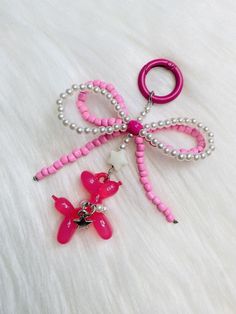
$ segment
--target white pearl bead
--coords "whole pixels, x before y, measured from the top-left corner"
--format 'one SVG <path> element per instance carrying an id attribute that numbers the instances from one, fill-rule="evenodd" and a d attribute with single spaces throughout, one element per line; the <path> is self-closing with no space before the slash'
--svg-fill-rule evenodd
<path id="1" fill-rule="evenodd" d="M 124 141 L 126 144 L 130 142 L 130 138 L 125 138 Z"/>
<path id="2" fill-rule="evenodd" d="M 189 118 L 185 118 L 184 121 L 187 125 L 188 124 L 190 123 L 190 119 Z"/>
<path id="3" fill-rule="evenodd" d="M 177 151 L 176 150 L 172 150 L 171 152 L 171 156 L 175 157 L 177 155 Z"/>
<path id="4" fill-rule="evenodd" d="M 198 123 L 197 122 L 197 120 L 193 118 L 192 120 L 191 118 L 191 123 L 194 124 Z"/>
<path id="5" fill-rule="evenodd" d="M 169 154 L 170 153 L 170 149 L 167 147 L 162 151 L 166 154 Z"/>
<path id="6" fill-rule="evenodd" d="M 72 95 L 73 94 L 73 90 L 71 89 L 67 89 L 66 92 L 68 95 Z"/>
<path id="7" fill-rule="evenodd" d="M 215 146 L 214 145 L 210 145 L 209 147 L 213 152 L 215 150 Z"/>
<path id="8" fill-rule="evenodd" d="M 91 129 L 89 127 L 85 127 L 84 130 L 85 133 L 87 134 L 91 132 Z"/>
<path id="9" fill-rule="evenodd" d="M 100 89 L 100 88 L 96 86 L 96 87 L 93 88 L 93 91 L 96 93 L 98 93 Z"/>
<path id="10" fill-rule="evenodd" d="M 113 131 L 113 127 L 110 126 L 106 128 L 106 133 L 111 134 Z"/>
<path id="11" fill-rule="evenodd" d="M 72 87 L 73 90 L 78 90 L 78 85 L 77 84 L 73 84 Z"/>
<path id="12" fill-rule="evenodd" d="M 63 119 L 63 122 L 64 126 L 68 126 L 69 122 L 69 120 L 65 119 Z"/>
<path id="13" fill-rule="evenodd" d="M 183 123 L 184 119 L 182 118 L 178 118 L 178 122 L 181 123 Z"/>
<path id="14" fill-rule="evenodd" d="M 158 143 L 158 145 L 157 145 L 159 149 L 163 149 L 164 148 L 164 144 L 162 143 Z"/>
<path id="15" fill-rule="evenodd" d="M 192 159 L 193 155 L 189 153 L 186 155 L 186 160 L 190 161 Z"/>
<path id="16" fill-rule="evenodd" d="M 122 132 L 123 131 L 126 131 L 127 127 L 127 125 L 126 124 L 122 124 L 120 128 Z"/>
<path id="17" fill-rule="evenodd" d="M 214 143 L 214 139 L 213 138 L 209 138 L 211 139 L 208 139 L 208 142 L 212 144 Z"/>
<path id="18" fill-rule="evenodd" d="M 126 147 L 125 143 L 123 143 L 120 145 L 120 149 L 125 149 Z"/>
<path id="19" fill-rule="evenodd" d="M 206 154 L 204 153 L 202 153 L 200 154 L 202 159 L 205 159 L 206 158 Z"/>
<path id="20" fill-rule="evenodd" d="M 109 93 L 107 93 L 106 97 L 107 99 L 111 99 L 112 97 L 113 96 Z"/>
<path id="21" fill-rule="evenodd" d="M 144 111 L 142 111 L 141 114 L 141 116 L 144 116 L 142 117 L 146 116 L 146 112 Z"/>
<path id="22" fill-rule="evenodd" d="M 105 133 L 106 132 L 106 128 L 103 126 L 102 126 L 99 128 L 100 132 L 101 133 Z"/>
<path id="23" fill-rule="evenodd" d="M 87 84 L 87 89 L 90 90 L 94 87 L 93 86 L 92 84 Z"/>
<path id="24" fill-rule="evenodd" d="M 176 118 L 172 118 L 171 120 L 172 124 L 176 124 L 177 123 L 177 119 Z"/>
<path id="25" fill-rule="evenodd" d="M 83 133 L 83 128 L 82 127 L 78 127 L 76 130 L 78 134 L 79 132 L 79 134 Z"/>
<path id="26" fill-rule="evenodd" d="M 121 112 L 120 110 L 118 114 L 122 119 L 125 115 L 125 112 L 121 110 Z"/>
<path id="27" fill-rule="evenodd" d="M 157 123 L 156 122 L 152 122 L 151 124 L 151 128 L 156 129 L 157 127 Z"/>
<path id="28" fill-rule="evenodd" d="M 206 153 L 208 156 L 211 155 L 211 150 L 209 148 L 206 152 Z"/>
<path id="29" fill-rule="evenodd" d="M 61 120 L 64 118 L 64 114 L 60 113 L 59 115 L 58 113 L 58 119 Z"/>
<path id="30" fill-rule="evenodd" d="M 144 123 L 144 128 L 146 129 L 150 129 L 150 124 L 146 123 L 145 125 Z"/>
<path id="31" fill-rule="evenodd" d="M 113 127 L 115 131 L 118 131 L 120 127 L 118 124 L 114 124 Z"/>
<path id="32" fill-rule="evenodd" d="M 103 209 L 103 205 L 96 205 L 96 210 L 98 211 L 102 211 Z"/>
<path id="33" fill-rule="evenodd" d="M 163 121 L 159 121 L 158 124 L 159 127 L 163 127 L 164 126 L 164 122 Z"/>
<path id="34" fill-rule="evenodd" d="M 59 99 L 55 102 L 59 105 L 61 105 L 63 103 L 62 99 Z"/>
<path id="35" fill-rule="evenodd" d="M 151 135 L 150 133 L 146 135 L 146 139 L 149 141 L 151 141 L 152 137 L 152 133 Z"/>
<path id="36" fill-rule="evenodd" d="M 145 137 L 147 132 L 146 131 L 145 129 L 141 129 L 139 133 L 139 134 L 141 137 Z"/>
<path id="37" fill-rule="evenodd" d="M 201 155 L 197 154 L 195 155 L 194 156 L 194 160 L 197 161 L 199 160 L 200 156 Z"/>
<path id="38" fill-rule="evenodd" d="M 168 126 L 171 124 L 169 120 L 165 120 L 165 125 Z"/>
<path id="39" fill-rule="evenodd" d="M 146 106 L 145 108 L 146 112 L 149 112 L 151 110 L 151 106 Z"/>
<path id="40" fill-rule="evenodd" d="M 202 128 L 203 126 L 203 125 L 200 121 L 197 125 L 198 128 Z"/>
<path id="41" fill-rule="evenodd" d="M 60 105 L 57 107 L 58 112 L 63 112 L 64 111 L 64 107 Z"/>
<path id="42" fill-rule="evenodd" d="M 116 105 L 115 106 L 115 111 L 119 111 L 121 108 L 122 107 L 118 104 Z"/>
<path id="43" fill-rule="evenodd" d="M 214 137 L 214 134 L 211 132 L 209 132 L 208 135 L 210 137 Z"/>
<path id="44" fill-rule="evenodd" d="M 177 155 L 177 159 L 181 161 L 184 160 L 185 156 L 184 154 L 180 153 Z"/>
<path id="45" fill-rule="evenodd" d="M 111 102 L 112 105 L 116 105 L 117 103 L 118 102 L 114 99 L 112 99 Z"/>
<path id="46" fill-rule="evenodd" d="M 61 93 L 60 96 L 62 99 L 66 99 L 67 95 L 65 93 Z"/>
<path id="47" fill-rule="evenodd" d="M 104 95 L 108 92 L 104 89 L 102 89 L 101 92 L 102 95 Z"/>
<path id="48" fill-rule="evenodd" d="M 152 138 L 151 144 L 154 146 L 156 146 L 158 142 L 158 141 L 155 137 L 153 140 Z"/>
<path id="49" fill-rule="evenodd" d="M 142 117 L 139 116 L 137 119 L 140 123 L 142 121 Z"/>
<path id="50" fill-rule="evenodd" d="M 128 116 L 127 116 L 123 118 L 124 122 L 128 123 L 130 121 L 130 117 Z"/>
<path id="51" fill-rule="evenodd" d="M 84 90 L 86 87 L 84 84 L 80 84 L 79 88 L 80 86 L 80 90 Z"/>
<path id="52" fill-rule="evenodd" d="M 98 129 L 97 128 L 93 128 L 92 131 L 93 134 L 97 134 L 98 133 Z"/>
<path id="53" fill-rule="evenodd" d="M 72 123 L 71 122 L 70 127 L 73 131 L 76 127 L 76 124 L 75 123 Z"/>
<path id="54" fill-rule="evenodd" d="M 204 130 L 206 132 L 210 131 L 209 130 L 209 128 L 208 127 L 204 127 L 203 131 Z"/>

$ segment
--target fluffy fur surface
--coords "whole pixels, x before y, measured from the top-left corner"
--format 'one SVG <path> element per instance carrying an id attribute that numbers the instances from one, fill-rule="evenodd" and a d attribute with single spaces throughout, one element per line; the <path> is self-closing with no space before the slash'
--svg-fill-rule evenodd
<path id="1" fill-rule="evenodd" d="M 2 0 L 0 4 L 0 47 L 1 177 L 1 200 L 0 228 L 1 254 L 0 262 L 1 292 L 0 312 L 4 314 L 60 314 L 121 314 L 233 314 L 236 310 L 236 251 L 236 209 L 235 119 L 236 109 L 235 66 L 236 62 L 235 25 L 235 1 L 228 0 L 182 1 L 83 1 L 67 0 L 23 1 Z M 146 121 L 156 121 L 163 118 L 183 116 L 194 117 L 209 126 L 215 133 L 217 150 L 212 157 L 197 163 L 180 163 L 166 158 L 150 147 L 147 151 L 147 163 L 156 192 L 173 210 L 179 221 L 178 225 L 168 224 L 146 199 L 139 183 L 135 164 L 133 143 L 127 150 L 129 165 L 116 176 L 124 183 L 118 194 L 105 202 L 110 209 L 108 214 L 114 228 L 113 238 L 108 241 L 100 240 L 92 229 L 76 234 L 68 245 L 62 246 L 56 242 L 56 232 L 62 216 L 54 210 L 51 195 L 64 196 L 76 204 L 87 195 L 78 181 L 81 171 L 86 169 L 96 172 L 107 170 L 106 162 L 110 151 L 119 145 L 120 139 L 114 140 L 56 174 L 38 183 L 32 181 L 32 177 L 40 167 L 47 165 L 61 155 L 84 143 L 90 137 L 80 136 L 62 127 L 56 117 L 55 101 L 60 93 L 74 83 L 80 83 L 90 79 L 101 79 L 113 83 L 124 97 L 131 112 L 135 117 L 146 104 L 137 87 L 137 75 L 143 64 L 157 57 L 165 57 L 177 63 L 183 72 L 185 82 L 182 94 L 170 104 L 154 107 Z M 173 87 L 173 79 L 163 70 L 154 70 L 148 77 L 149 88 L 163 94 Z M 112 115 L 112 109 L 101 99 L 91 98 L 91 110 L 100 115 Z M 182 136 L 169 134 L 168 139 L 173 143 L 189 145 L 188 139 Z M 79 124 L 81 120 L 71 103 L 67 111 Z"/>

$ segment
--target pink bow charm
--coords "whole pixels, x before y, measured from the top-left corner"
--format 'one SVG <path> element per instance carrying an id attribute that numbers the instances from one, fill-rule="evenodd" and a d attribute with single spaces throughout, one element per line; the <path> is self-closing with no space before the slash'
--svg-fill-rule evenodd
<path id="1" fill-rule="evenodd" d="M 67 164 L 74 162 L 79 158 L 87 155 L 90 151 L 111 139 L 125 134 L 123 141 L 116 152 L 112 152 L 109 162 L 114 166 L 115 170 L 119 170 L 120 166 L 125 164 L 125 158 L 124 151 L 130 141 L 134 138 L 136 145 L 136 161 L 141 184 L 142 184 L 147 197 L 165 217 L 168 222 L 177 222 L 170 208 L 162 202 L 153 190 L 152 185 L 148 177 L 148 172 L 145 165 L 145 150 L 146 144 L 156 147 L 158 151 L 169 157 L 182 161 L 196 161 L 204 159 L 214 151 L 214 135 L 207 126 L 193 118 L 172 118 L 160 121 L 143 124 L 142 122 L 152 107 L 152 95 L 139 116 L 135 119 L 131 119 L 123 99 L 118 93 L 113 85 L 100 81 L 96 80 L 79 85 L 81 86 L 74 85 L 64 93 L 62 93 L 57 101 L 58 108 L 58 117 L 64 126 L 69 126 L 70 129 L 79 133 L 94 134 L 100 135 L 80 148 L 76 148 L 70 153 L 55 161 L 51 166 L 42 168 L 35 176 L 35 180 L 40 180 L 56 172 Z M 114 109 L 119 117 L 101 118 L 96 117 L 90 113 L 86 103 L 87 97 L 90 92 L 103 95 Z M 191 148 L 176 148 L 158 139 L 155 135 L 164 130 L 178 131 L 187 134 L 195 139 L 196 145 Z M 93 125 L 93 127 L 81 127 L 65 118 L 63 104 L 65 99 L 76 92 L 78 92 L 76 104 L 78 109 L 81 114 L 83 119 Z M 73 225 L 74 229 L 77 226 Z"/>

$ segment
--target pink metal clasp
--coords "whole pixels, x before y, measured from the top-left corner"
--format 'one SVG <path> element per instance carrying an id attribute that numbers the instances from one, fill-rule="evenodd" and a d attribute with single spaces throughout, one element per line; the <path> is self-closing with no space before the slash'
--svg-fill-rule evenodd
<path id="1" fill-rule="evenodd" d="M 152 96 L 152 102 L 158 104 L 164 104 L 169 102 L 175 99 L 180 93 L 182 89 L 183 85 L 183 77 L 181 72 L 177 65 L 171 61 L 170 61 L 166 59 L 156 59 L 149 62 L 143 66 L 139 74 L 138 79 L 138 84 L 140 91 L 144 97 L 148 100 L 150 96 L 151 92 L 148 89 L 146 85 L 146 77 L 148 73 L 152 68 L 157 67 L 163 67 L 173 73 L 176 82 L 174 90 L 170 93 L 164 96 L 158 96 L 154 93 Z"/>

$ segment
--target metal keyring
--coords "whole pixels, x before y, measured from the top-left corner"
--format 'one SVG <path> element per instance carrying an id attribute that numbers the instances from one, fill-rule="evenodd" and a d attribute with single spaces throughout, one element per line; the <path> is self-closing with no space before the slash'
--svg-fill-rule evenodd
<path id="1" fill-rule="evenodd" d="M 169 102 L 175 99 L 180 93 L 182 89 L 183 85 L 183 77 L 181 72 L 177 65 L 171 61 L 170 61 L 166 59 L 156 59 L 149 62 L 143 66 L 139 74 L 138 79 L 138 84 L 140 91 L 144 97 L 148 100 L 150 97 L 151 92 L 148 89 L 146 85 L 146 77 L 148 73 L 152 68 L 157 67 L 163 67 L 168 70 L 169 70 L 173 73 L 176 82 L 174 90 L 168 94 L 164 96 L 158 96 L 154 94 L 152 96 L 152 102 L 158 104 L 164 104 Z"/>

